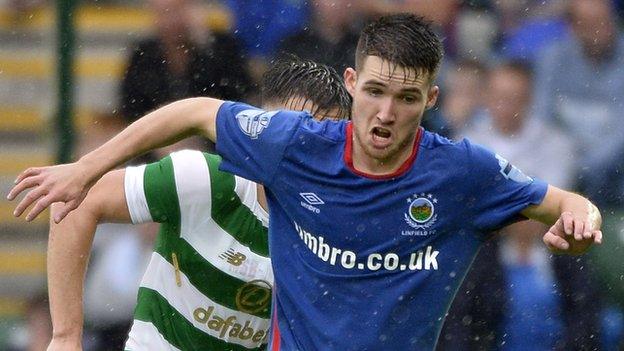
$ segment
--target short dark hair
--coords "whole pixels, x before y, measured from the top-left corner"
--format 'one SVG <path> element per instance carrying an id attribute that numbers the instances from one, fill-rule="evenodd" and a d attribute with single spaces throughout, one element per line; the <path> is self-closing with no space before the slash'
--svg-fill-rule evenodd
<path id="1" fill-rule="evenodd" d="M 380 17 L 367 25 L 361 32 L 356 51 L 356 68 L 360 69 L 367 56 L 377 56 L 391 63 L 402 67 L 415 69 L 419 73 L 428 74 L 431 80 L 436 77 L 443 55 L 443 47 L 439 38 L 432 29 L 431 23 L 422 17 L 406 13 L 400 13 Z"/>
<path id="2" fill-rule="evenodd" d="M 331 117 L 342 119 L 350 119 L 352 98 L 346 89 L 342 78 L 332 67 L 309 60 L 304 60 L 292 55 L 283 55 L 271 64 L 263 76 L 261 90 L 263 103 L 274 102 L 285 103 L 292 98 L 301 98 L 312 103 L 313 107 L 312 115 L 325 115 L 333 109 L 337 109 L 339 115 Z"/>

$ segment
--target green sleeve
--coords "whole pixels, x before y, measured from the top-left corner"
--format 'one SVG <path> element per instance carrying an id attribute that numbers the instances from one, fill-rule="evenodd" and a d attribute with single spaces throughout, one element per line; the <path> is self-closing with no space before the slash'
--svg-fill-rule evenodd
<path id="1" fill-rule="evenodd" d="M 178 197 L 176 187 L 174 171 L 171 156 L 167 156 L 159 161 L 146 166 L 144 176 L 144 187 L 146 199 L 152 219 L 156 222 L 162 223 L 179 224 L 180 220 L 180 210 Z"/>

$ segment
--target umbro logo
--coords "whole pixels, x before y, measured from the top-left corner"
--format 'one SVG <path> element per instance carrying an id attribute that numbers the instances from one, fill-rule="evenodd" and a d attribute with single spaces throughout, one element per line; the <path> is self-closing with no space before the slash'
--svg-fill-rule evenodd
<path id="1" fill-rule="evenodd" d="M 324 201 L 314 193 L 308 192 L 304 193 L 300 193 L 300 195 L 308 204 L 313 205 L 319 205 L 324 204 Z"/>
<path id="2" fill-rule="evenodd" d="M 304 199 L 300 203 L 301 206 L 315 213 L 320 213 L 320 209 L 314 206 L 322 205 L 325 203 L 319 196 L 314 193 L 308 192 L 298 194 Z"/>

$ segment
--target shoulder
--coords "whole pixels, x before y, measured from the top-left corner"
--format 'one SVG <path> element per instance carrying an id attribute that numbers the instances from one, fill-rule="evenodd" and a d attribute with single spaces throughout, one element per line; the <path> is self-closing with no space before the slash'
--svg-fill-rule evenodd
<path id="1" fill-rule="evenodd" d="M 421 147 L 437 153 L 443 153 L 449 156 L 459 156 L 464 155 L 469 152 L 473 145 L 468 139 L 463 139 L 459 141 L 455 141 L 436 133 L 424 130 L 421 143 Z"/>
<path id="2" fill-rule="evenodd" d="M 329 120 L 323 121 L 317 121 L 310 115 L 306 113 L 302 117 L 300 129 L 301 133 L 305 135 L 315 136 L 323 138 L 329 141 L 341 142 L 345 140 L 345 128 L 350 122 L 345 120 L 341 121 L 333 121 Z"/>
<path id="3" fill-rule="evenodd" d="M 425 161 L 429 168 L 434 169 L 439 172 L 443 172 L 446 178 L 451 179 L 456 179 L 456 177 L 464 177 L 471 172 L 475 162 L 475 153 L 479 155 L 482 153 L 481 148 L 472 143 L 467 138 L 460 141 L 454 141 L 447 138 L 431 132 L 425 131 L 420 144 L 420 149 L 418 158 L 421 158 Z"/>
<path id="4" fill-rule="evenodd" d="M 457 141 L 450 140 L 434 133 L 429 133 L 424 136 L 424 142 L 420 144 L 425 146 L 430 149 L 431 159 L 436 161 L 445 163 L 449 170 L 453 169 L 459 172 L 468 172 L 471 174 L 475 174 L 483 170 L 498 166 L 503 160 L 500 156 L 488 148 L 474 142 L 467 138 Z"/>
<path id="5" fill-rule="evenodd" d="M 312 118 L 306 111 L 274 110 L 270 111 L 240 102 L 224 101 L 219 110 L 218 115 L 235 117 L 242 131 L 246 134 L 252 133 L 255 130 L 258 134 L 268 127 L 272 124 L 286 124 L 299 126 L 304 120 Z"/>

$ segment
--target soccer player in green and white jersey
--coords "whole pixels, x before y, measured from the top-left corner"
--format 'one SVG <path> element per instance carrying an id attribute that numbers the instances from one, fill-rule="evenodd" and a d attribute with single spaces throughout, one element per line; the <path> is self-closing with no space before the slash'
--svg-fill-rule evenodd
<path id="1" fill-rule="evenodd" d="M 262 187 L 250 181 L 218 170 L 220 156 L 186 150 L 174 153 L 156 163 L 110 172 L 93 187 L 80 207 L 59 224 L 51 223 L 48 253 L 48 279 L 53 328 L 53 337 L 48 350 L 81 350 L 82 320 L 82 290 L 87 262 L 97 222 L 162 223 L 153 254 L 140 286 L 134 322 L 126 345 L 126 350 L 247 350 L 264 348 L 268 335 L 273 274 L 268 256 L 266 204 Z M 265 109 L 282 108 L 308 110 L 317 118 L 345 119 L 349 117 L 351 100 L 340 77 L 333 69 L 310 61 L 289 58 L 276 62 L 265 75 L 262 90 Z"/>

